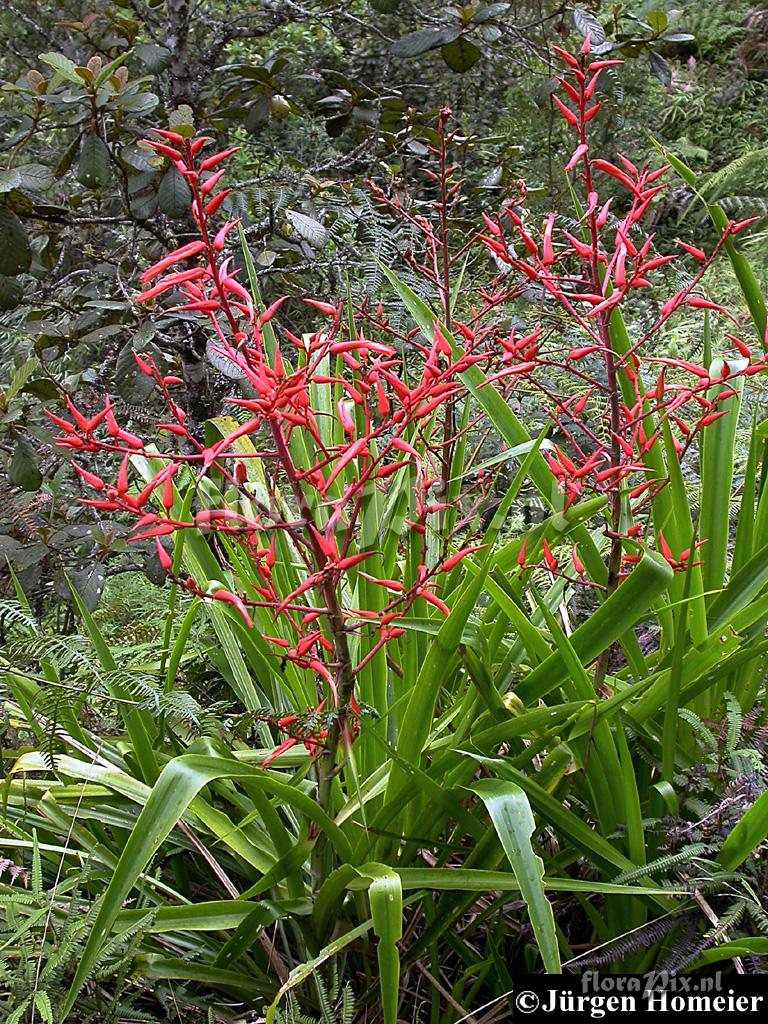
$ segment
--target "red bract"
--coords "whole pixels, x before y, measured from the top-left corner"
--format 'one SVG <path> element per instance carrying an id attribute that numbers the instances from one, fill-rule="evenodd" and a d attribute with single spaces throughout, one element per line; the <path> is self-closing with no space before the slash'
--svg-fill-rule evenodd
<path id="1" fill-rule="evenodd" d="M 227 191 L 217 191 L 233 148 L 203 158 L 208 139 L 186 140 L 169 132 L 152 147 L 172 162 L 189 183 L 199 236 L 162 257 L 141 274 L 139 301 L 148 304 L 170 296 L 179 310 L 208 322 L 214 352 L 244 380 L 244 391 L 230 402 L 245 418 L 217 441 L 202 443 L 171 393 L 179 379 L 165 374 L 149 355 L 136 353 L 138 368 L 154 380 L 168 411 L 157 428 L 167 447 L 138 438 L 120 426 L 107 396 L 103 410 L 89 419 L 69 402 L 70 419 L 51 416 L 61 431 L 58 444 L 75 450 L 112 453 L 122 460 L 114 487 L 82 467 L 76 467 L 84 483 L 99 493 L 85 501 L 100 510 L 123 513 L 132 518 L 131 540 L 153 540 L 162 568 L 173 575 L 175 563 L 160 539 L 191 529 L 239 545 L 252 570 L 252 580 L 203 582 L 187 577 L 176 579 L 189 593 L 230 607 L 248 630 L 265 613 L 280 626 L 280 636 L 270 637 L 277 656 L 316 678 L 319 704 L 337 715 L 338 724 L 320 737 L 302 741 L 314 754 L 321 738 L 333 749 L 355 713 L 354 690 L 357 672 L 389 641 L 401 633 L 396 622 L 415 605 L 420 614 L 450 614 L 437 579 L 478 548 L 430 553 L 428 525 L 448 507 L 435 498 L 445 466 L 446 435 L 440 411 L 464 392 L 459 375 L 488 355 L 472 345 L 457 355 L 436 323 L 432 344 L 410 346 L 421 366 L 403 367 L 401 339 L 356 311 L 313 298 L 292 312 L 319 317 L 322 327 L 302 336 L 272 326 L 287 298 L 283 295 L 264 310 L 241 281 L 241 273 L 225 250 L 238 221 L 216 217 Z M 403 535 L 403 551 L 418 552 L 418 567 L 409 580 L 382 580 L 387 596 L 375 609 L 357 607 L 349 589 L 379 553 L 375 537 L 361 550 L 362 519 L 371 496 L 404 485 L 415 492 L 410 519 Z M 279 539 L 283 553 L 304 567 L 299 584 L 284 587 L 276 567 L 275 543 Z M 132 480 L 135 455 L 154 460 L 157 472 L 135 484 Z M 179 492 L 193 486 L 198 497 L 190 512 L 183 512 Z"/>
<path id="2" fill-rule="evenodd" d="M 710 370 L 689 360 L 653 357 L 663 326 L 679 309 L 709 311 L 736 323 L 730 311 L 701 294 L 702 279 L 727 239 L 751 222 L 729 223 L 710 253 L 681 241 L 677 253 L 660 255 L 653 251 L 654 236 L 642 228 L 651 204 L 661 189 L 666 167 L 639 166 L 621 153 L 613 160 L 591 153 L 589 127 L 600 108 L 592 99 L 602 69 L 619 61 L 590 61 L 588 42 L 576 56 L 554 48 L 567 65 L 553 102 L 575 140 L 565 171 L 574 172 L 585 193 L 579 230 L 557 230 L 557 218 L 551 212 L 545 220 L 540 242 L 520 203 L 484 220 L 490 234 L 477 236 L 499 263 L 509 265 L 508 276 L 534 283 L 561 309 L 576 340 L 567 345 L 553 337 L 524 352 L 513 338 L 500 340 L 505 353 L 503 376 L 538 391 L 565 442 L 546 459 L 567 506 L 588 491 L 607 496 L 610 512 L 609 590 L 616 586 L 620 578 L 622 494 L 635 500 L 634 514 L 649 504 L 668 479 L 648 476 L 670 452 L 659 454 L 662 430 L 670 427 L 672 457 L 682 458 L 700 431 L 728 414 L 722 393 L 713 397 Z M 617 312 L 640 290 L 657 288 L 658 271 L 677 259 L 687 259 L 688 284 L 658 303 L 659 312 L 651 326 L 632 339 L 618 329 Z M 765 371 L 766 355 L 756 358 L 740 339 L 725 333 L 741 358 L 725 363 L 720 382 Z M 620 189 L 623 212 L 611 216 L 611 201 L 599 192 L 607 176 Z M 580 394 L 559 396 L 555 382 L 571 376 Z M 545 544 L 543 566 L 557 572 L 557 559 Z M 647 379 L 654 362 L 668 367 L 668 376 L 654 372 L 655 386 Z"/>
<path id="3" fill-rule="evenodd" d="M 731 315 L 701 294 L 703 277 L 727 238 L 745 225 L 731 224 L 709 253 L 683 242 L 674 255 L 658 255 L 643 225 L 665 169 L 593 155 L 587 130 L 600 110 L 593 97 L 602 70 L 616 61 L 589 61 L 588 46 L 577 56 L 567 55 L 562 96 L 554 100 L 574 138 L 566 169 L 584 189 L 583 213 L 577 228 L 564 231 L 550 212 L 539 230 L 525 215 L 526 188 L 500 215 L 484 217 L 486 232 L 450 251 L 449 225 L 461 182 L 447 156 L 452 137 L 445 108 L 439 115 L 438 172 L 428 172 L 439 193 L 434 222 L 372 186 L 376 201 L 406 223 L 421 243 L 406 254 L 410 269 L 438 299 L 441 320 L 400 331 L 366 298 L 357 306 L 311 298 L 288 305 L 284 295 L 264 309 L 228 250 L 239 222 L 223 213 L 229 189 L 219 189 L 232 148 L 203 158 L 208 139 L 164 133 L 154 148 L 171 161 L 189 184 L 198 236 L 160 258 L 141 275 L 143 304 L 166 300 L 208 326 L 210 351 L 241 379 L 240 393 L 229 401 L 242 419 L 217 440 L 204 443 L 171 393 L 178 383 L 145 354 L 136 354 L 139 369 L 153 379 L 167 409 L 152 445 L 121 427 L 108 397 L 99 413 L 87 417 L 69 401 L 69 418 L 49 414 L 61 432 L 57 443 L 73 451 L 113 453 L 121 461 L 114 485 L 78 466 L 83 482 L 97 493 L 87 504 L 131 518 L 133 539 L 153 540 L 165 570 L 179 572 L 160 538 L 191 529 L 208 536 L 218 556 L 248 567 L 219 581 L 177 579 L 189 592 L 214 603 L 249 629 L 258 624 L 274 657 L 309 675 L 317 689 L 317 707 L 333 717 L 327 730 L 285 740 L 280 750 L 301 742 L 313 753 L 335 749 L 355 729 L 355 686 L 360 672 L 401 630 L 405 613 L 438 618 L 451 612 L 451 574 L 480 549 L 467 534 L 491 491 L 493 471 L 481 470 L 467 486 L 468 514 L 452 518 L 451 488 L 457 442 L 481 417 L 458 427 L 455 409 L 467 393 L 461 375 L 479 364 L 485 373 L 484 384 L 507 398 L 518 388 L 537 394 L 559 437 L 544 453 L 565 509 L 591 493 L 606 497 L 609 509 L 607 590 L 615 588 L 644 541 L 632 522 L 667 482 L 663 458 L 682 458 L 699 432 L 726 416 L 732 381 L 766 369 L 741 340 L 728 334 L 738 355 L 714 374 L 694 361 L 654 356 L 654 343 L 666 321 L 678 312 Z M 657 304 L 658 316 L 644 333 L 628 338 L 616 327 L 623 304 L 657 285 L 668 262 L 684 259 L 691 275 L 687 286 Z M 452 283 L 477 239 L 489 250 L 501 272 L 457 321 Z M 555 333 L 540 322 L 517 332 L 499 329 L 499 309 L 534 287 L 564 316 L 569 329 Z M 575 548 L 562 559 L 544 537 L 517 555 L 516 572 L 538 565 L 579 585 L 593 585 Z M 396 522 L 398 558 L 382 556 L 383 504 L 388 492 L 408 495 Z M 690 553 L 662 553 L 676 569 L 687 565 Z M 600 193 L 607 180 L 621 195 L 613 201 Z M 305 334 L 288 318 L 314 318 Z M 149 462 L 154 469 L 135 483 L 132 473 Z M 181 494 L 195 493 L 191 509 Z"/>

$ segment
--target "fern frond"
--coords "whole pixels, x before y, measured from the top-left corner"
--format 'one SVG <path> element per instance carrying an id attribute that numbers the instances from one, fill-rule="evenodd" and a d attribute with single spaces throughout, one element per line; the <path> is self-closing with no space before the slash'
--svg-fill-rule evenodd
<path id="1" fill-rule="evenodd" d="M 746 152 L 706 178 L 701 185 L 701 192 L 708 201 L 713 202 L 726 196 L 750 194 L 765 196 L 768 180 L 768 147 L 759 147 Z"/>
<path id="2" fill-rule="evenodd" d="M 593 953 L 587 952 L 573 963 L 572 967 L 599 967 L 625 959 L 628 955 L 639 949 L 646 949 L 657 944 L 668 935 L 683 926 L 687 929 L 695 926 L 691 914 L 671 914 L 651 922 L 629 934 L 620 937 Z"/>
<path id="3" fill-rule="evenodd" d="M 621 873 L 613 881 L 619 884 L 628 884 L 644 877 L 651 877 L 661 874 L 667 874 L 671 870 L 693 862 L 695 858 L 703 856 L 712 851 L 711 845 L 703 843 L 694 843 L 677 852 L 666 855 L 648 864 Z"/>

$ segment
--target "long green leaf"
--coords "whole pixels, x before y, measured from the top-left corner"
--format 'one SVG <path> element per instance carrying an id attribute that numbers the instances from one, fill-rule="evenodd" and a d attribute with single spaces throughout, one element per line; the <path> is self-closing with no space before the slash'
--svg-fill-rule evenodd
<path id="1" fill-rule="evenodd" d="M 119 709 L 129 736 L 133 745 L 135 754 L 145 781 L 152 784 L 158 776 L 159 772 L 157 760 L 153 746 L 154 729 L 151 716 L 148 712 L 134 706 L 133 696 L 128 689 L 117 682 L 108 682 L 107 688 L 112 696 L 120 700 Z M 73 597 L 93 645 L 102 668 L 107 673 L 114 674 L 117 670 L 117 664 L 93 617 L 83 603 L 75 588 L 70 586 Z"/>
<path id="2" fill-rule="evenodd" d="M 546 971 L 552 974 L 561 974 L 561 966 L 552 908 L 545 896 L 543 882 L 544 874 L 543 861 L 533 850 L 531 838 L 535 830 L 535 821 L 526 795 L 520 787 L 510 781 L 494 779 L 481 779 L 468 787 L 483 800 L 520 887 L 521 893 L 526 902 L 530 919 Z"/>
<path id="3" fill-rule="evenodd" d="M 324 963 L 336 956 L 352 943 L 365 936 L 372 926 L 372 920 L 367 920 L 334 940 L 323 948 L 316 957 L 292 969 L 288 978 L 280 988 L 275 998 L 266 1011 L 265 1024 L 274 1024 L 277 1010 L 284 995 L 310 977 Z"/>
<path id="4" fill-rule="evenodd" d="M 224 758 L 212 758 L 195 755 L 183 755 L 168 763 L 158 779 L 124 848 L 109 884 L 101 899 L 100 906 L 63 1007 L 63 1017 L 69 1013 L 80 990 L 98 958 L 101 949 L 126 898 L 141 872 L 202 788 L 217 779 L 247 779 L 298 810 L 318 825 L 343 857 L 349 857 L 351 849 L 343 833 L 313 799 L 285 782 L 273 773 Z"/>
<path id="5" fill-rule="evenodd" d="M 453 868 L 396 868 L 404 891 L 417 890 L 484 892 L 520 892 L 520 884 L 513 872 L 508 872 L 457 867 Z M 576 879 L 545 876 L 542 882 L 544 891 L 610 895 L 658 895 L 658 887 L 636 886 L 620 883 L 602 882 L 589 879 Z M 686 895 L 686 890 L 673 890 L 664 890 L 671 894 Z M 365 870 L 365 864 L 360 869 L 361 875 Z"/>
<path id="6" fill-rule="evenodd" d="M 399 993 L 400 963 L 397 943 L 402 936 L 403 909 L 402 902 L 402 890 L 399 876 L 384 869 L 383 873 L 373 880 L 368 891 L 374 930 L 378 939 L 377 956 L 384 1024 L 396 1024 Z"/>
<path id="7" fill-rule="evenodd" d="M 734 448 L 744 377 L 730 383 L 737 393 L 717 405 L 718 410 L 728 413 L 706 427 L 701 465 L 701 504 L 698 525 L 699 539 L 704 542 L 702 549 L 703 569 L 703 585 L 705 591 L 720 590 L 725 576 L 730 524 L 730 500 L 734 466 Z M 709 371 L 711 379 L 718 380 L 726 361 L 718 359 L 711 364 Z M 747 360 L 727 360 L 731 371 L 743 370 L 747 365 Z M 722 385 L 715 385 L 707 395 L 712 400 L 722 389 Z"/>
<path id="8" fill-rule="evenodd" d="M 725 241 L 724 246 L 734 272 L 747 304 L 759 342 L 762 344 L 765 336 L 768 313 L 763 295 L 758 280 L 745 255 L 736 248 L 734 240 L 731 236 Z M 730 219 L 720 206 L 707 203 L 696 188 L 698 175 L 679 158 L 651 136 L 651 141 L 679 175 L 692 189 L 705 208 L 712 222 L 720 233 L 725 232 Z"/>
<path id="9" fill-rule="evenodd" d="M 635 624 L 638 619 L 650 608 L 653 602 L 666 588 L 672 578 L 672 571 L 667 563 L 654 553 L 646 552 L 641 561 L 630 575 L 587 620 L 573 632 L 570 641 L 583 664 L 587 665 Z M 556 688 L 567 677 L 567 664 L 560 650 L 553 652 L 547 659 L 526 676 L 515 692 L 525 704 L 531 704 Z"/>
<path id="10" fill-rule="evenodd" d="M 749 857 L 755 855 L 758 847 L 768 835 L 768 790 L 765 790 L 747 810 L 729 833 L 717 857 L 718 862 L 725 870 L 733 871 Z"/>
<path id="11" fill-rule="evenodd" d="M 161 933 L 183 931 L 218 931 L 236 928 L 255 911 L 260 911 L 263 926 L 275 920 L 275 913 L 259 904 L 250 903 L 244 900 L 219 900 L 190 904 L 155 908 L 126 909 L 119 912 L 115 921 L 115 930 L 119 932 L 131 927 L 154 909 L 154 915 L 146 930 L 151 933 Z"/>

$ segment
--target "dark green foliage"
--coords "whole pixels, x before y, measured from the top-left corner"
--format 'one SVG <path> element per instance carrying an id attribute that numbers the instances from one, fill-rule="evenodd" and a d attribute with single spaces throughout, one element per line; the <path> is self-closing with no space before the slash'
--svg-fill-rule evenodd
<path id="1" fill-rule="evenodd" d="M 0 205 L 0 274 L 13 277 L 23 273 L 29 269 L 31 262 L 31 252 L 29 240 L 23 225 L 17 215 L 6 206 Z"/>
<path id="2" fill-rule="evenodd" d="M 552 206 L 572 232 L 579 229 L 560 170 L 568 155 L 550 97 L 554 86 L 549 44 L 577 46 L 588 32 L 597 51 L 627 61 L 601 77 L 605 153 L 659 161 L 648 132 L 697 171 L 695 185 L 678 181 L 653 208 L 659 246 L 689 229 L 709 240 L 713 230 L 696 194 L 735 217 L 768 216 L 768 12 L 754 3 L 547 3 L 407 4 L 400 0 L 288 3 L 157 0 L 36 0 L 15 2 L 0 14 L 0 357 L 0 578 L 0 733 L 7 782 L 0 824 L 0 1017 L 62 1024 L 60 1013 L 97 910 L 154 781 L 144 770 L 125 720 L 145 716 L 159 769 L 183 755 L 222 764 L 138 873 L 120 920 L 89 969 L 69 1022 L 172 1021 L 218 1024 L 264 1013 L 288 967 L 310 963 L 332 939 L 343 943 L 289 992 L 275 1013 L 275 1024 L 343 1024 L 380 1010 L 376 931 L 342 941 L 370 918 L 368 893 L 379 859 L 429 874 L 402 891 L 405 940 L 391 945 L 422 1019 L 453 1023 L 456 1015 L 421 969 L 430 970 L 467 1010 L 505 996 L 509 969 L 540 969 L 533 926 L 516 889 L 493 889 L 512 875 L 485 808 L 466 787 L 481 777 L 523 787 L 536 820 L 530 849 L 543 859 L 546 882 L 578 886 L 546 891 L 563 941 L 580 950 L 571 968 L 700 970 L 727 941 L 768 939 L 762 839 L 726 871 L 717 857 L 744 813 L 766 790 L 764 614 L 737 631 L 727 614 L 704 653 L 727 642 L 728 656 L 704 673 L 680 587 L 638 607 L 631 638 L 642 642 L 645 674 L 616 651 L 606 685 L 632 697 L 599 718 L 572 706 L 549 731 L 541 727 L 542 702 L 519 708 L 516 690 L 563 641 L 558 628 L 594 609 L 538 572 L 529 587 L 510 569 L 496 570 L 448 657 L 434 717 L 424 716 L 424 757 L 406 760 L 389 717 L 363 713 L 364 765 L 348 762 L 334 782 L 339 828 L 354 851 L 322 896 L 310 859 L 321 828 L 287 799 L 314 791 L 313 769 L 301 746 L 277 764 L 286 788 L 277 797 L 238 775 L 281 740 L 274 723 L 292 707 L 294 677 L 224 618 L 214 623 L 167 580 L 152 543 L 127 544 L 126 526 L 80 504 L 87 491 L 59 449 L 44 410 L 60 413 L 64 392 L 93 413 L 108 390 L 122 424 L 136 430 L 156 421 L 155 394 L 133 353 L 150 351 L 163 372 L 182 378 L 178 398 L 200 438 L 226 395 L 246 393 L 195 322 L 172 311 L 177 294 L 147 307 L 135 304 L 140 270 L 193 235 L 188 184 L 143 142 L 150 126 L 210 133 L 221 146 L 239 145 L 224 213 L 241 221 L 261 296 L 379 302 L 404 339 L 415 326 L 386 273 L 392 269 L 427 302 L 433 300 L 414 267 L 415 233 L 372 199 L 370 181 L 417 215 L 432 216 L 431 169 L 438 109 L 449 105 L 458 134 L 449 157 L 465 183 L 448 225 L 452 236 L 466 238 L 527 183 L 533 220 Z M 735 484 L 714 515 L 729 524 L 726 571 L 754 560 L 765 519 L 765 392 L 751 389 L 729 460 Z M 162 911 L 243 897 L 254 917 L 200 930 L 155 925 Z M 385 666 L 392 694 L 406 696 L 434 643 L 435 620 L 423 620 L 402 642 L 409 661 Z M 550 516 L 545 499 L 527 482 L 502 525 L 504 539 L 516 539 Z M 633 686 L 666 687 L 677 637 L 695 694 L 654 706 Z M 505 311 L 510 330 L 542 315 L 555 337 L 565 325 L 532 288 Z M 608 828 L 601 822 L 599 759 L 613 751 L 620 813 Z M 471 287 L 501 270 L 472 252 L 457 297 L 458 315 L 469 319 Z M 704 342 L 683 316 L 662 354 L 699 359 Z M 737 245 L 766 280 L 765 219 Z M 544 426 L 540 394 L 512 400 L 532 437 Z M 499 438 L 473 425 L 474 464 L 499 457 Z M 700 520 L 699 463 L 685 468 L 685 512 Z M 333 718 L 298 709 L 296 732 L 311 739 Z M 537 641 L 533 657 L 505 614 L 523 614 Z M 632 329 L 652 323 L 659 302 L 653 294 L 633 311 Z M 318 325 L 296 300 L 288 326 L 297 335 Z M 466 893 L 454 887 L 473 869 L 497 873 Z M 737 295 L 737 312 L 748 317 L 737 286 L 720 269 L 717 283 Z M 223 964 L 263 991 L 233 989 Z M 408 783 L 387 803 L 387 773 Z M 642 895 L 605 893 L 609 884 L 644 887 Z M 493 518 L 493 502 L 473 514 L 484 530 Z M 223 553 L 206 538 L 203 553 L 218 566 Z M 502 725 L 511 735 L 491 744 L 486 732 Z M 628 855 L 639 836 L 646 862 Z M 242 700 L 244 678 L 260 700 Z M 492 497 L 501 502 L 515 466 Z M 241 250 L 227 250 L 246 278 Z"/>
<path id="3" fill-rule="evenodd" d="M 87 187 L 96 191 L 104 188 L 109 184 L 110 176 L 110 155 L 108 147 L 95 131 L 91 131 L 84 136 L 81 145 L 77 168 L 77 180 Z"/>

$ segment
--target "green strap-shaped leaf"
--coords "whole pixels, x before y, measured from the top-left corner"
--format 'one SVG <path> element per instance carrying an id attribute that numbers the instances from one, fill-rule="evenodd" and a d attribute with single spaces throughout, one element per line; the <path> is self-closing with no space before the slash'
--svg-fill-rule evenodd
<path id="1" fill-rule="evenodd" d="M 745 937 L 713 947 L 702 952 L 696 962 L 692 965 L 692 969 L 713 963 L 733 959 L 740 956 L 768 956 L 768 938 L 762 937 Z"/>
<path id="2" fill-rule="evenodd" d="M 400 973 L 400 963 L 397 943 L 402 935 L 403 908 L 402 903 L 402 889 L 399 876 L 384 869 L 384 873 L 373 879 L 369 889 L 369 895 L 374 931 L 378 939 L 377 955 L 384 1024 L 396 1024 Z"/>
<path id="3" fill-rule="evenodd" d="M 454 868 L 396 868 L 404 891 L 421 890 L 472 892 L 481 892 L 486 894 L 490 891 L 509 892 L 521 892 L 520 884 L 513 873 L 491 870 L 458 867 Z M 613 895 L 658 895 L 658 887 L 638 886 L 621 883 L 601 882 L 590 879 L 578 879 L 549 877 L 542 880 L 545 891 Z M 665 890 L 665 894 L 685 895 L 684 890 Z M 360 871 L 365 870 L 365 864 Z"/>
<path id="4" fill-rule="evenodd" d="M 157 779 L 159 772 L 156 755 L 153 747 L 154 727 L 150 713 L 134 705 L 131 692 L 118 682 L 107 682 L 105 685 L 112 696 L 120 700 L 120 713 L 131 741 L 144 780 L 151 784 Z M 73 598 L 95 650 L 102 669 L 107 673 L 116 673 L 117 665 L 109 646 L 104 639 L 95 621 L 86 607 L 76 589 L 70 585 Z"/>
<path id="5" fill-rule="evenodd" d="M 530 435 L 504 398 L 495 388 L 487 386 L 487 378 L 479 366 L 473 365 L 460 375 L 462 381 L 510 447 L 514 447 L 531 441 Z M 389 268 L 380 263 L 382 270 L 427 339 L 431 341 L 435 324 L 439 319 L 425 302 Z M 537 453 L 530 470 L 531 478 L 544 499 L 550 503 L 556 488 L 554 479 L 543 457 Z M 454 345 L 459 350 L 443 325 L 440 326 L 444 334 Z"/>
<path id="6" fill-rule="evenodd" d="M 742 377 L 730 383 L 736 393 L 717 405 L 717 409 L 727 413 L 706 428 L 701 459 L 701 500 L 698 524 L 699 539 L 705 542 L 702 549 L 704 591 L 720 590 L 725 576 L 730 525 L 729 509 L 734 467 L 736 433 L 744 378 Z M 731 372 L 738 372 L 748 365 L 747 360 L 715 359 L 709 368 L 710 379 L 720 381 L 722 368 L 729 368 Z M 719 382 L 708 391 L 707 396 L 711 401 L 723 388 Z"/>
<path id="7" fill-rule="evenodd" d="M 238 697 L 250 711 L 264 705 L 266 701 L 255 685 L 244 659 L 241 645 L 238 641 L 234 624 L 240 621 L 239 613 L 217 601 L 206 601 L 204 607 L 212 622 L 231 670 L 233 686 Z M 210 580 L 220 578 L 222 571 L 203 535 L 196 531 L 186 531 L 182 553 L 183 564 L 193 578 L 204 586 Z M 159 460 L 138 455 L 131 458 L 132 465 L 146 482 L 163 466 Z M 176 490 L 174 494 L 176 503 L 171 511 L 174 515 L 181 513 L 181 497 Z"/>
<path id="8" fill-rule="evenodd" d="M 372 925 L 372 921 L 368 920 L 347 932 L 324 947 L 316 957 L 292 969 L 287 980 L 283 983 L 274 1000 L 267 1009 L 265 1020 L 265 1024 L 274 1024 L 276 1011 L 284 995 L 289 991 L 310 977 L 323 963 L 334 957 L 346 947 L 367 933 Z"/>
<path id="9" fill-rule="evenodd" d="M 514 782 L 523 790 L 541 818 L 563 835 L 603 872 L 612 875 L 637 867 L 615 845 L 540 786 L 538 782 L 501 759 L 470 755 L 493 771 L 507 777 L 509 782 Z"/>
<path id="10" fill-rule="evenodd" d="M 731 576 L 726 588 L 719 593 L 712 603 L 709 612 L 709 625 L 710 633 L 714 633 L 728 626 L 736 614 L 744 609 L 760 595 L 768 584 L 768 544 L 755 552 L 746 564 Z"/>
<path id="11" fill-rule="evenodd" d="M 668 564 L 653 552 L 646 552 L 634 571 L 583 624 L 576 629 L 570 638 L 572 646 L 583 664 L 587 665 L 603 651 L 623 635 L 651 605 L 655 598 L 667 588 L 672 578 L 672 570 Z M 516 689 L 516 693 L 524 703 L 529 704 L 549 693 L 565 679 L 568 671 L 566 662 L 561 651 L 557 650 L 531 672 Z"/>
<path id="12" fill-rule="evenodd" d="M 768 834 L 768 790 L 765 790 L 747 810 L 739 820 L 727 837 L 716 860 L 725 870 L 732 871 L 756 851 Z"/>
<path id="13" fill-rule="evenodd" d="M 765 335 L 767 318 L 766 303 L 759 283 L 746 256 L 736 248 L 734 238 L 730 237 L 725 240 L 724 246 L 749 310 L 760 343 Z M 720 206 L 708 203 L 697 189 L 698 175 L 679 158 L 650 135 L 654 145 L 686 184 L 690 186 L 699 200 L 704 206 L 716 229 L 721 233 L 726 230 L 729 220 L 728 216 Z"/>
<path id="14" fill-rule="evenodd" d="M 161 933 L 187 931 L 219 931 L 237 928 L 254 913 L 259 913 L 263 927 L 275 920 L 276 913 L 269 908 L 243 900 L 226 900 L 206 901 L 199 903 L 164 906 L 154 911 L 154 915 L 145 927 L 148 933 Z M 115 931 L 122 931 L 132 927 L 155 908 L 149 907 L 122 909 L 115 920 Z"/>
<path id="15" fill-rule="evenodd" d="M 553 913 L 544 891 L 544 868 L 542 859 L 534 852 L 531 841 L 535 828 L 535 822 L 527 796 L 521 788 L 513 782 L 489 778 L 476 781 L 469 788 L 483 800 L 520 887 L 521 893 L 526 902 L 530 919 L 546 971 L 551 974 L 561 974 L 561 966 Z"/>
<path id="16" fill-rule="evenodd" d="M 139 975 L 148 979 L 193 981 L 205 986 L 229 988 L 240 997 L 246 996 L 252 999 L 265 996 L 269 989 L 264 983 L 249 976 L 241 971 L 220 969 L 204 965 L 199 965 L 178 957 L 168 957 L 156 954 L 140 954 L 135 961 L 136 970 Z"/>
<path id="17" fill-rule="evenodd" d="M 294 807 L 319 826 L 344 860 L 352 856 L 349 842 L 339 828 L 312 798 L 278 778 L 272 773 L 227 759 L 184 754 L 168 763 L 158 779 L 127 841 L 102 900 L 68 994 L 62 1008 L 62 1016 L 66 1018 L 95 963 L 125 899 L 143 870 L 203 786 L 219 779 L 246 779 L 261 786 L 268 792 Z"/>

